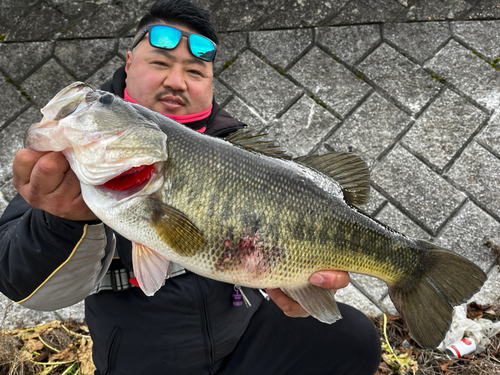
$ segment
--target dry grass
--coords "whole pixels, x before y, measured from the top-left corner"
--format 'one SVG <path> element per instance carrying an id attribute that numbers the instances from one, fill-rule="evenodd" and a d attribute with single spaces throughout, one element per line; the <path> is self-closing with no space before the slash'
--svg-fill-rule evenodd
<path id="1" fill-rule="evenodd" d="M 421 349 L 410 337 L 403 321 L 399 315 L 392 316 L 388 315 L 388 319 L 386 332 L 391 346 L 397 356 L 403 359 L 403 366 L 393 360 L 393 356 L 386 350 L 380 365 L 377 375 L 391 375 L 396 374 L 407 375 L 411 374 L 420 375 L 491 375 L 500 374 L 500 334 L 491 338 L 491 343 L 482 354 L 466 355 L 462 358 L 456 359 L 451 359 L 444 353 L 438 350 Z M 497 322 L 500 318 L 500 306 L 481 306 L 474 303 L 468 306 L 468 317 L 471 319 L 483 317 Z M 378 330 L 382 341 L 385 342 L 383 331 L 383 317 L 371 318 Z M 383 343 L 383 348 L 388 349 Z"/>
<path id="2" fill-rule="evenodd" d="M 0 343 L 0 375 L 29 375 L 33 374 L 46 375 L 92 375 L 95 369 L 92 361 L 91 354 L 92 343 L 86 326 L 70 321 L 63 322 L 53 321 L 35 327 L 21 328 L 1 332 Z"/>

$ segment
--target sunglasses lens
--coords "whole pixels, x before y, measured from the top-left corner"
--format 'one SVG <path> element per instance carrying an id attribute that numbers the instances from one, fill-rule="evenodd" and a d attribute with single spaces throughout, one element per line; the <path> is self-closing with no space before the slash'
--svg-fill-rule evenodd
<path id="1" fill-rule="evenodd" d="M 194 34 L 189 35 L 189 42 L 191 50 L 193 55 L 205 61 L 209 62 L 213 60 L 215 53 L 215 47 L 213 42 L 206 38 L 200 35 Z"/>
<path id="2" fill-rule="evenodd" d="M 158 25 L 152 27 L 150 31 L 150 40 L 151 44 L 155 47 L 168 49 L 172 49 L 176 47 L 181 37 L 181 32 L 178 30 L 168 26 Z"/>

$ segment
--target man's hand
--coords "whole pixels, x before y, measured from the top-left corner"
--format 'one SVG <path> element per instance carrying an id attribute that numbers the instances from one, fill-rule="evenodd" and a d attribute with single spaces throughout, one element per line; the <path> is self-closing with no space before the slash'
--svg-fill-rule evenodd
<path id="1" fill-rule="evenodd" d="M 344 271 L 337 271 L 326 270 L 315 272 L 309 279 L 310 283 L 323 288 L 337 290 L 346 287 L 349 282 L 349 274 Z M 270 298 L 275 302 L 277 306 L 281 308 L 286 315 L 292 317 L 307 317 L 309 315 L 298 303 L 287 296 L 279 289 L 265 289 Z"/>
<path id="2" fill-rule="evenodd" d="M 59 152 L 39 152 L 28 149 L 22 149 L 16 153 L 13 163 L 13 184 L 22 197 L 32 206 L 39 209 L 60 217 L 72 220 L 93 220 L 98 219 L 84 202 L 81 194 L 80 183 L 64 156 Z"/>

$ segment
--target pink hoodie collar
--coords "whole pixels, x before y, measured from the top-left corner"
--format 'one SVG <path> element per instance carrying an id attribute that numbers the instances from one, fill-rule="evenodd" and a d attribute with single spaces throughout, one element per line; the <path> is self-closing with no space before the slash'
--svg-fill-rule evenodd
<path id="1" fill-rule="evenodd" d="M 213 105 L 211 104 L 209 108 L 206 110 L 198 113 L 185 115 L 173 115 L 164 113 L 160 113 L 178 122 L 183 124 L 192 122 L 200 120 L 207 118 L 210 114 L 212 110 Z M 124 99 L 129 102 L 137 104 L 140 104 L 128 95 L 126 87 L 124 93 Z M 195 130 L 202 133 L 206 130 L 206 127 L 204 127 Z"/>

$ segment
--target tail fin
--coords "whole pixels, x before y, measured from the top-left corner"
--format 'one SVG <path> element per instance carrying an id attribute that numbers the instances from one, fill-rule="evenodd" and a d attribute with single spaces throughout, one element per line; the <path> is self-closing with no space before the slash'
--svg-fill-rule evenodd
<path id="1" fill-rule="evenodd" d="M 406 322 L 412 336 L 418 344 L 425 348 L 436 348 L 444 338 L 451 324 L 453 307 L 466 301 L 479 290 L 487 278 L 484 272 L 475 264 L 455 253 L 438 247 L 434 244 L 419 240 L 418 247 L 425 249 L 428 253 L 423 262 L 424 269 L 418 279 L 401 286 L 396 284 L 389 287 L 389 294 L 395 306 Z"/>

